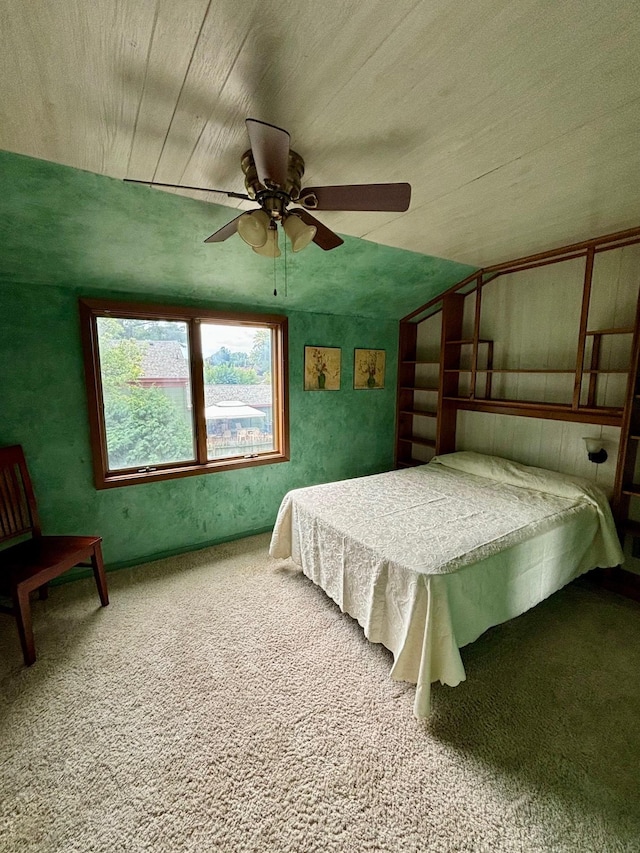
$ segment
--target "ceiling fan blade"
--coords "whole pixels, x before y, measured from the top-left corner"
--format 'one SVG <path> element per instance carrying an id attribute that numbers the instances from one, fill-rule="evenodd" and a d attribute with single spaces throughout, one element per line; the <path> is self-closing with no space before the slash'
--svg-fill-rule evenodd
<path id="1" fill-rule="evenodd" d="M 283 188 L 287 183 L 290 140 L 290 134 L 285 130 L 264 122 L 248 118 L 246 124 L 259 181 L 267 188 L 271 188 L 275 185 Z"/>
<path id="2" fill-rule="evenodd" d="M 214 188 L 199 187 L 151 181 L 147 181 L 134 179 L 129 179 L 125 178 L 123 182 L 128 182 L 140 184 L 144 184 L 148 186 L 155 186 L 180 189 L 217 193 L 232 198 L 236 198 L 246 200 L 251 200 L 250 196 L 246 194 L 237 193 Z"/>
<path id="3" fill-rule="evenodd" d="M 297 201 L 307 209 L 318 210 L 375 211 L 403 212 L 408 209 L 411 197 L 411 186 L 407 183 L 386 183 L 384 184 L 373 184 L 309 187 L 302 190 Z"/>
<path id="4" fill-rule="evenodd" d="M 235 234 L 237 230 L 238 221 L 244 214 L 244 213 L 232 220 L 205 240 L 204 242 L 207 243 L 222 242 Z"/>
<path id="5" fill-rule="evenodd" d="M 298 216 L 306 225 L 315 226 L 317 230 L 313 240 L 323 250 L 327 251 L 342 245 L 344 241 L 336 234 L 305 210 L 296 208 L 289 211 L 289 213 Z"/>

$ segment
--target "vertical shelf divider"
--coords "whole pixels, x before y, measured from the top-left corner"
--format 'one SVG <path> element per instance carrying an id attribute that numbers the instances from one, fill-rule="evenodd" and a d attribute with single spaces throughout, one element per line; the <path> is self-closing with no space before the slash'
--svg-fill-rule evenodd
<path id="1" fill-rule="evenodd" d="M 396 420 L 395 468 L 411 464 L 412 445 L 408 442 L 402 440 L 411 436 L 413 425 L 413 417 L 408 413 L 414 406 L 414 395 L 410 389 L 415 385 L 417 341 L 417 324 L 413 322 L 401 322 L 399 332 L 398 384 Z"/>
<path id="2" fill-rule="evenodd" d="M 461 340 L 462 334 L 463 312 L 465 295 L 457 293 L 450 293 L 443 298 L 438 401 L 438 415 L 436 427 L 436 455 L 455 451 L 457 408 L 455 403 L 445 398 L 458 396 L 459 373 L 455 372 L 460 366 L 461 344 L 453 342 Z"/>

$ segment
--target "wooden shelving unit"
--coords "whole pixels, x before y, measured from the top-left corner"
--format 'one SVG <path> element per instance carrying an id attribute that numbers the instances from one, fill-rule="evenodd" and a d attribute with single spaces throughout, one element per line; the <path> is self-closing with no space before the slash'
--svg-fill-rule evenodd
<path id="1" fill-rule="evenodd" d="M 438 368 L 438 377 L 440 361 L 432 359 L 421 359 L 417 357 L 417 324 L 410 323 L 401 332 L 397 408 L 396 467 L 408 467 L 423 464 L 425 460 L 413 456 L 417 448 L 427 449 L 430 456 L 435 450 L 435 439 L 422 435 L 421 430 L 428 424 L 437 421 L 438 415 L 440 390 L 437 380 L 427 381 L 419 376 L 422 368 Z"/>
<path id="2" fill-rule="evenodd" d="M 613 508 L 622 542 L 627 536 L 640 536 L 640 521 L 632 519 L 633 509 L 640 516 L 640 479 L 637 472 L 638 454 L 640 443 L 640 297 L 637 308 L 635 329 L 630 330 L 633 335 L 632 352 L 632 361 L 627 383 L 626 400 L 621 423 L 620 443 L 613 504 Z M 633 506 L 634 500 L 638 506 Z"/>
<path id="3" fill-rule="evenodd" d="M 620 427 L 620 446 L 612 504 L 621 538 L 640 535 L 640 298 L 634 324 L 588 329 L 594 259 L 599 252 L 640 243 L 640 229 L 635 229 L 480 270 L 405 317 L 400 323 L 400 346 L 396 446 L 396 463 L 399 468 L 426 462 L 414 456 L 414 448 L 427 448 L 438 455 L 456 450 L 456 420 L 459 411 L 473 411 L 614 427 Z M 494 363 L 495 342 L 482 334 L 482 289 L 499 276 L 584 257 L 584 273 L 579 327 L 573 331 L 576 337 L 575 364 L 539 367 L 534 364 L 523 367 L 503 366 Z M 511 399 L 494 394 L 492 380 L 497 377 L 512 377 L 541 375 L 573 377 L 573 393 L 567 392 L 567 402 L 539 399 Z M 439 360 L 419 360 L 417 351 L 418 329 L 421 323 L 431 321 L 435 313 L 440 315 Z M 600 377 L 628 375 L 624 405 L 599 405 L 598 385 Z M 630 336 L 629 365 L 603 366 L 603 341 L 613 336 Z M 419 378 L 419 368 L 424 365 L 438 368 L 438 383 L 427 387 Z M 475 299 L 472 334 L 468 334 L 470 315 L 463 323 L 465 299 Z M 424 438 L 421 423 L 424 418 L 435 419 L 435 439 Z M 621 584 L 626 589 L 637 586 L 636 581 Z"/>

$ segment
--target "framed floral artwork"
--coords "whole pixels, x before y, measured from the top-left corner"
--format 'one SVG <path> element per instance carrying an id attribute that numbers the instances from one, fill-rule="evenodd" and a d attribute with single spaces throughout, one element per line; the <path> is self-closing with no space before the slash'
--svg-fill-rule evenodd
<path id="1" fill-rule="evenodd" d="M 354 349 L 354 389 L 363 389 L 384 388 L 385 370 L 385 350 L 365 349 Z"/>
<path id="2" fill-rule="evenodd" d="M 341 348 L 314 346 L 304 346 L 304 390 L 340 390 Z"/>

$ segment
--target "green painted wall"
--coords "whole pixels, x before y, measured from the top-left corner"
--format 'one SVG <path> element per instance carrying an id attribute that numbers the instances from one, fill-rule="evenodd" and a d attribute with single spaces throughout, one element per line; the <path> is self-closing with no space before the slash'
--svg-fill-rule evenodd
<path id="1" fill-rule="evenodd" d="M 385 470 L 392 466 L 397 362 L 397 323 L 389 320 L 289 311 L 291 462 L 100 491 L 93 487 L 88 424 L 77 302 L 80 291 L 70 288 L 3 284 L 0 288 L 0 445 L 19 443 L 25 448 L 46 533 L 96 533 L 103 536 L 106 564 L 115 565 L 195 547 L 268 528 L 274 521 L 281 498 L 291 488 Z M 342 389 L 334 392 L 303 392 L 303 348 L 306 343 L 342 347 Z M 353 348 L 381 348 L 388 352 L 385 389 L 353 391 Z M 123 294 L 105 291 L 99 295 L 120 298 Z M 215 304 L 199 302 L 204 307 L 221 307 Z M 149 293 L 137 297 L 150 301 Z"/>
<path id="2" fill-rule="evenodd" d="M 204 244 L 204 239 L 239 214 L 235 208 L 204 202 L 45 161 L 0 151 L 0 234 L 0 283 L 82 288 L 84 293 L 117 289 L 125 293 L 167 301 L 176 295 L 196 301 L 212 299 L 245 305 L 245 309 L 282 313 L 288 310 L 389 319 L 398 319 L 468 275 L 473 267 L 348 236 L 338 249 L 327 252 L 312 244 L 298 254 L 284 253 L 286 240 L 279 238 L 283 254 L 276 264 L 252 252 L 237 235 L 220 244 Z M 330 211 L 317 216 L 332 228 Z M 367 214 L 384 221 L 390 214 Z M 240 174 L 236 190 L 243 190 Z M 274 276 L 279 294 L 274 297 Z"/>
<path id="3" fill-rule="evenodd" d="M 98 533 L 103 536 L 106 562 L 113 565 L 186 549 L 268 528 L 274 521 L 281 498 L 291 488 L 389 469 L 393 458 L 398 319 L 467 275 L 472 267 L 349 237 L 339 249 L 325 253 L 313 244 L 299 254 L 284 255 L 274 264 L 255 254 L 236 236 L 221 244 L 207 246 L 202 240 L 238 214 L 235 209 L 190 199 L 33 158 L 0 151 L 0 233 L 0 444 L 23 443 L 36 487 L 45 533 Z M 289 314 L 291 462 L 102 491 L 93 488 L 77 301 L 79 295 Z M 309 344 L 342 347 L 342 389 L 337 392 L 303 392 L 303 346 Z M 387 350 L 386 387 L 380 391 L 353 391 L 353 349 L 358 347 Z"/>

